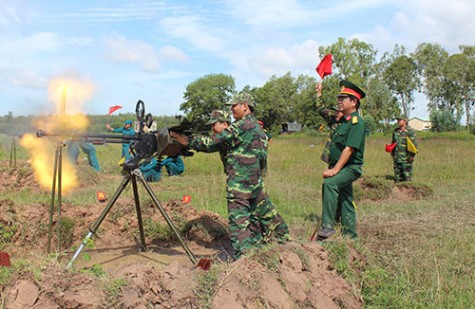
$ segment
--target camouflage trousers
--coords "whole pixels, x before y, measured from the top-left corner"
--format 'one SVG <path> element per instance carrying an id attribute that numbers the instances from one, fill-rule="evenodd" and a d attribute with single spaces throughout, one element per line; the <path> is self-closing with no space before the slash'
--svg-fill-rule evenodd
<path id="1" fill-rule="evenodd" d="M 227 200 L 228 206 L 228 215 L 229 231 L 232 245 L 234 249 L 236 259 L 251 248 L 255 247 L 264 242 L 276 239 L 280 241 L 285 241 L 289 239 L 289 234 L 288 227 L 273 205 L 268 195 L 263 188 L 258 190 L 254 197 L 247 197 L 241 192 L 228 192 L 228 196 Z"/>
<path id="2" fill-rule="evenodd" d="M 394 165 L 393 163 L 394 171 L 394 178 L 395 182 L 397 182 L 412 181 L 413 165 L 412 161 L 411 163 L 406 160 L 402 161 L 398 160 L 394 160 Z"/>

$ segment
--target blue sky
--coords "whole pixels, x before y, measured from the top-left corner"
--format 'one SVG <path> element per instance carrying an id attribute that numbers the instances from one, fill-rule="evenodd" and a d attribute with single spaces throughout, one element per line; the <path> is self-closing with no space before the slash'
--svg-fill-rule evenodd
<path id="1" fill-rule="evenodd" d="M 93 92 L 82 107 L 83 112 L 93 114 L 105 114 L 112 105 L 123 105 L 122 112 L 133 112 L 138 99 L 145 101 L 147 111 L 157 115 L 173 115 L 179 112 L 185 88 L 189 83 L 207 74 L 222 73 L 234 76 L 238 90 L 246 85 L 261 86 L 273 75 L 280 76 L 289 71 L 295 76 L 302 74 L 316 76 L 315 67 L 318 63 L 318 47 L 333 44 L 340 36 L 349 39 L 356 38 L 371 44 L 381 53 L 393 50 L 394 44 L 404 45 L 411 52 L 421 42 L 439 43 L 450 53 L 457 53 L 459 44 L 475 44 L 475 1 L 409 0 L 353 0 L 331 1 L 285 0 L 158 1 L 150 0 L 108 0 L 60 1 L 0 0 L 0 116 L 12 111 L 14 115 L 34 115 L 54 112 L 55 108 L 48 98 L 48 86 L 51 80 L 64 77 L 80 80 L 92 86 Z M 424 96 L 416 96 L 416 110 L 410 115 L 427 118 L 426 104 Z"/>

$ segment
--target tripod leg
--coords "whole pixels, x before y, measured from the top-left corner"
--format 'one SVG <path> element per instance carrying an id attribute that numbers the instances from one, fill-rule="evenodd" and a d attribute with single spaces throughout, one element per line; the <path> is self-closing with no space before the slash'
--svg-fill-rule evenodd
<path id="1" fill-rule="evenodd" d="M 57 234 L 57 251 L 59 252 L 61 248 L 61 218 L 62 196 L 62 149 L 63 145 L 58 145 L 58 176 L 58 208 L 57 229 L 58 227 Z"/>
<path id="2" fill-rule="evenodd" d="M 89 232 L 80 245 L 74 254 L 67 266 L 67 268 L 71 268 L 75 261 L 78 257 L 88 242 L 88 241 L 96 232 L 99 227 L 114 204 L 129 182 L 131 176 L 129 175 L 124 179 L 101 214 L 97 220 L 89 227 Z"/>
<path id="3" fill-rule="evenodd" d="M 142 243 L 142 247 L 144 251 L 147 251 L 143 226 L 143 223 L 141 213 L 140 201 L 138 191 L 136 178 L 135 174 L 131 174 L 132 179 L 132 183 L 134 198 L 137 216 L 140 235 L 141 243 Z"/>
<path id="4" fill-rule="evenodd" d="M 54 166 L 53 179 L 52 185 L 51 204 L 49 214 L 48 236 L 47 247 L 47 253 L 50 253 L 51 246 L 52 228 L 53 214 L 54 210 L 55 196 L 56 183 L 58 163 L 58 150 L 56 147 L 55 154 Z"/>
<path id="5" fill-rule="evenodd" d="M 151 189 L 148 183 L 146 182 L 141 173 L 136 173 L 137 177 L 144 186 L 152 199 L 156 207 L 158 208 L 162 215 L 165 220 L 181 244 L 185 251 L 187 255 L 190 259 L 194 265 L 198 264 L 193 254 L 180 235 L 171 219 L 165 211 L 164 209 Z"/>

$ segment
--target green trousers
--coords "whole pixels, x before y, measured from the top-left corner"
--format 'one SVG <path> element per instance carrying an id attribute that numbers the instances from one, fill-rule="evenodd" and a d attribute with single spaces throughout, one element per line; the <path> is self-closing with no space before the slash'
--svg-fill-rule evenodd
<path id="1" fill-rule="evenodd" d="M 361 176 L 361 166 L 357 165 L 348 165 L 341 170 L 335 176 L 324 179 L 322 187 L 322 198 L 323 202 L 322 217 L 322 228 L 329 228 L 334 229 L 336 223 L 337 211 L 341 213 L 341 221 L 343 234 L 351 238 L 357 238 L 356 225 L 356 211 L 353 199 L 353 190 L 352 183 Z"/>

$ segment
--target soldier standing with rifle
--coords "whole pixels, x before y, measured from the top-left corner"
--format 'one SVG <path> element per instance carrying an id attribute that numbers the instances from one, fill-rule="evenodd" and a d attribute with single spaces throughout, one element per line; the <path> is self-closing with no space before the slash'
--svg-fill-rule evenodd
<path id="1" fill-rule="evenodd" d="M 288 227 L 273 205 L 264 187 L 263 174 L 267 164 L 267 138 L 264 132 L 260 127 L 254 115 L 255 104 L 251 95 L 247 93 L 236 94 L 228 105 L 231 105 L 231 110 L 236 121 L 228 128 L 224 129 L 221 133 L 210 136 L 192 137 L 189 146 L 198 151 L 212 152 L 224 149 L 228 150 L 225 166 L 227 181 L 226 191 L 228 208 L 229 233 L 235 253 L 234 258 L 239 258 L 243 253 L 265 241 L 275 238 L 281 241 L 289 240 Z M 257 231 L 255 227 L 261 228 Z"/>
<path id="2" fill-rule="evenodd" d="M 322 199 L 322 221 L 321 228 L 317 234 L 317 240 L 324 240 L 334 235 L 335 230 L 337 210 L 341 208 L 341 216 L 342 234 L 353 239 L 357 238 L 356 225 L 356 211 L 353 199 L 353 190 L 352 183 L 361 176 L 362 170 L 365 140 L 365 125 L 358 112 L 360 104 L 360 100 L 364 98 L 365 94 L 359 87 L 348 81 L 343 80 L 339 83 L 341 88 L 337 98 L 338 108 L 343 114 L 340 124 L 333 133 L 330 148 L 328 169 L 323 172 Z M 317 92 L 317 96 L 321 96 L 321 92 Z"/>

